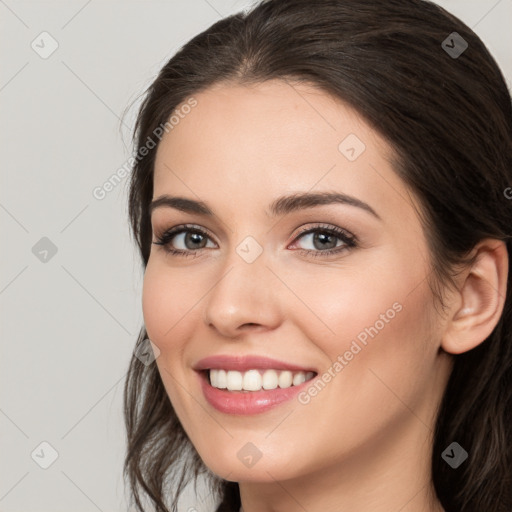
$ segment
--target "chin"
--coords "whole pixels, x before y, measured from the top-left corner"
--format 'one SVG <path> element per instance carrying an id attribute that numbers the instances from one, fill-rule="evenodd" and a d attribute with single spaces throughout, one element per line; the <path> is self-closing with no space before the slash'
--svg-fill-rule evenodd
<path id="1" fill-rule="evenodd" d="M 297 468 L 295 462 L 293 469 L 284 461 L 293 460 L 292 456 L 288 457 L 281 454 L 278 461 L 273 460 L 263 455 L 258 459 L 254 458 L 252 461 L 241 456 L 242 460 L 236 454 L 231 458 L 226 456 L 224 451 L 222 458 L 213 457 L 216 460 L 202 459 L 207 468 L 216 475 L 228 481 L 271 483 L 276 481 L 282 481 L 294 478 L 300 476 L 300 468 Z"/>

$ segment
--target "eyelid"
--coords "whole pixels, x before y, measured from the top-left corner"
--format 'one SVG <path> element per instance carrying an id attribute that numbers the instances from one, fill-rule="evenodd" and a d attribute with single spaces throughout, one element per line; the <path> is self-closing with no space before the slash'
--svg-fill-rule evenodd
<path id="1" fill-rule="evenodd" d="M 352 239 L 356 242 L 357 238 L 353 233 L 346 229 L 335 225 L 327 224 L 323 223 L 319 223 L 312 226 L 305 227 L 300 229 L 298 233 L 295 234 L 294 239 L 296 239 L 300 236 L 306 234 L 317 231 L 322 231 L 322 230 L 335 233 L 337 235 Z"/>

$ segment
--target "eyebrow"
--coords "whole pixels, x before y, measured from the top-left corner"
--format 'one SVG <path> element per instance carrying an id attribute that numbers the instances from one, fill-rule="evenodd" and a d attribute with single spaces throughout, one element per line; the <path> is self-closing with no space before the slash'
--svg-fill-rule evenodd
<path id="1" fill-rule="evenodd" d="M 290 195 L 280 197 L 272 202 L 266 215 L 272 217 L 282 216 L 292 212 L 307 208 L 310 208 L 322 205 L 341 204 L 357 207 L 366 211 L 378 219 L 383 220 L 371 206 L 359 199 L 342 193 L 332 192 L 319 192 L 317 193 L 297 193 Z M 169 207 L 188 213 L 210 216 L 214 215 L 213 211 L 203 202 L 177 196 L 163 195 L 151 202 L 149 209 L 150 216 L 156 208 Z"/>

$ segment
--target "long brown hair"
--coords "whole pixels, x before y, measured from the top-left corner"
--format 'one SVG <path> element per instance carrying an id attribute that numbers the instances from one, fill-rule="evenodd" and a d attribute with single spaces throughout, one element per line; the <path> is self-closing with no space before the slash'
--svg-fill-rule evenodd
<path id="1" fill-rule="evenodd" d="M 394 169 L 420 201 L 422 222 L 431 253 L 432 273 L 431 290 L 442 306 L 442 287 L 453 284 L 453 266 L 466 261 L 469 251 L 483 238 L 505 239 L 510 257 L 512 202 L 506 192 L 512 185 L 512 111 L 510 94 L 497 64 L 477 35 L 461 21 L 433 3 L 421 0 L 269 0 L 260 2 L 249 11 L 221 19 L 182 47 L 165 65 L 146 92 L 136 122 L 133 138 L 138 152 L 160 131 L 177 107 L 202 90 L 221 82 L 241 84 L 277 79 L 313 84 L 355 108 L 364 119 L 387 140 L 396 153 Z M 454 356 L 454 365 L 437 418 L 431 466 L 435 491 L 446 512 L 511 512 L 512 504 L 512 291 L 510 273 L 504 311 L 493 333 L 474 350 Z M 143 494 L 159 512 L 177 511 L 177 501 L 184 486 L 204 473 L 219 502 L 217 511 L 237 512 L 240 506 L 239 484 L 220 479 L 204 466 L 184 431 L 167 396 L 155 364 L 146 366 L 133 356 L 125 387 L 125 419 L 127 431 L 127 450 L 124 469 L 135 505 L 143 512 Z M 142 157 L 136 159 L 130 181 L 129 210 L 131 228 L 145 267 L 149 257 L 152 233 L 148 208 L 153 192 L 153 170 L 157 145 Z M 469 452 L 469 459 L 455 471 L 442 459 L 440 454 L 454 440 Z M 136 346 L 148 337 L 142 328 Z"/>

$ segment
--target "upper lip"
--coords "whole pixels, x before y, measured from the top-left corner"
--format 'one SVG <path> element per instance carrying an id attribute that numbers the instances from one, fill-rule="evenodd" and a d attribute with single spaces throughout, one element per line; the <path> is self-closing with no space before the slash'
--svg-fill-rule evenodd
<path id="1" fill-rule="evenodd" d="M 210 369 L 217 369 L 234 370 L 242 372 L 253 369 L 271 369 L 297 371 L 311 371 L 316 373 L 316 370 L 308 366 L 303 366 L 270 358 L 264 356 L 254 355 L 235 356 L 231 355 L 216 355 L 204 358 L 197 362 L 193 368 L 198 371 Z"/>

